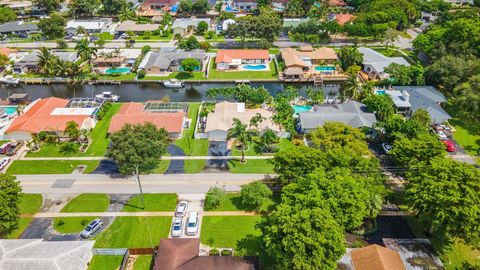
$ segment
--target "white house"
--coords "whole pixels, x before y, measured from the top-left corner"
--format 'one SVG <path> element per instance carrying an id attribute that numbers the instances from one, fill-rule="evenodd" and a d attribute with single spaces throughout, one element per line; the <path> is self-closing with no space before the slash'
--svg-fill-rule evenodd
<path id="1" fill-rule="evenodd" d="M 108 32 L 109 28 L 112 24 L 112 19 L 110 18 L 99 18 L 101 19 L 83 20 L 72 20 L 68 21 L 65 30 L 70 33 L 75 33 L 76 31 L 79 27 L 83 27 L 88 33 L 97 33 Z"/>
<path id="2" fill-rule="evenodd" d="M 186 30 L 195 29 L 200 22 L 206 22 L 209 26 L 210 28 L 210 19 L 204 18 L 179 18 L 174 20 L 172 27 L 173 33 L 182 35 L 188 31 Z"/>
<path id="3" fill-rule="evenodd" d="M 231 70 L 238 69 L 238 67 L 244 64 L 265 64 L 267 67 L 269 63 L 269 55 L 268 50 L 218 50 L 215 61 L 217 70 Z"/>

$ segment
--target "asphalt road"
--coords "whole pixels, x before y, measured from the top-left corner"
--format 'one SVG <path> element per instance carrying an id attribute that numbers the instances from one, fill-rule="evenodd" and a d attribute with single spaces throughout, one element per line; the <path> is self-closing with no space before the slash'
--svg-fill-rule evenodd
<path id="1" fill-rule="evenodd" d="M 68 174 L 66 175 L 18 175 L 17 178 L 20 182 L 24 193 L 57 194 L 92 193 L 126 194 L 137 193 L 139 189 L 138 184 L 133 177 L 126 177 L 118 175 L 94 174 Z M 206 193 L 211 186 L 219 186 L 225 188 L 226 191 L 239 191 L 242 185 L 246 184 L 253 181 L 272 178 L 274 175 L 256 174 L 207 173 L 196 174 L 144 175 L 140 177 L 144 193 L 184 193 L 193 194 Z"/>

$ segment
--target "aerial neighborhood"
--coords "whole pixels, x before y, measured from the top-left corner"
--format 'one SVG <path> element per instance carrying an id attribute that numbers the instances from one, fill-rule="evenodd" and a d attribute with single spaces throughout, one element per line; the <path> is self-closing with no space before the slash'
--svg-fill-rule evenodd
<path id="1" fill-rule="evenodd" d="M 11 270 L 426 270 L 480 270 L 480 0 L 182 0 L 0 0 L 0 269 Z"/>

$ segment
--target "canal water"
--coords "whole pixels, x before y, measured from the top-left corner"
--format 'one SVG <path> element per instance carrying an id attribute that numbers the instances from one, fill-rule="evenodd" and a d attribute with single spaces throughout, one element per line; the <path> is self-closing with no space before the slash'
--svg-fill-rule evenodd
<path id="1" fill-rule="evenodd" d="M 133 101 L 138 102 L 142 102 L 148 100 L 158 100 L 167 95 L 168 95 L 173 102 L 197 102 L 206 99 L 206 93 L 209 88 L 230 87 L 236 85 L 233 83 L 201 83 L 187 84 L 184 88 L 180 89 L 165 88 L 164 86 L 158 83 L 126 83 L 121 85 L 75 85 L 75 86 L 64 84 L 38 85 L 27 85 L 21 84 L 14 86 L 0 85 L 0 98 L 3 99 L 14 93 L 28 93 L 31 100 L 53 96 L 61 98 L 86 97 L 93 97 L 97 94 L 107 91 L 120 96 L 120 101 L 125 102 Z M 264 86 L 274 96 L 283 91 L 288 85 L 281 83 L 251 83 L 252 87 L 257 87 Z M 340 90 L 340 84 L 334 83 L 323 86 L 324 96 L 338 94 Z M 310 87 L 313 88 L 313 84 L 292 84 L 292 86 L 298 88 L 300 95 L 305 95 L 305 90 Z"/>

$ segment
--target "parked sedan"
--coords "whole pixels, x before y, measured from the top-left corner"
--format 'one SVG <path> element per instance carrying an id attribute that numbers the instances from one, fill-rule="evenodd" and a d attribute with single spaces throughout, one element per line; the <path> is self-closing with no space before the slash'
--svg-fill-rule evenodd
<path id="1" fill-rule="evenodd" d="M 182 218 L 175 218 L 172 225 L 171 236 L 174 237 L 180 237 L 182 234 Z"/>
<path id="2" fill-rule="evenodd" d="M 447 140 L 448 138 L 448 137 L 445 132 L 441 131 L 438 131 L 437 134 L 441 141 L 442 140 Z"/>
<path id="3" fill-rule="evenodd" d="M 0 160 L 0 170 L 3 170 L 10 161 L 10 158 L 6 157 L 1 159 Z"/>
<path id="4" fill-rule="evenodd" d="M 386 143 L 382 143 L 382 147 L 386 154 L 388 155 L 392 149 L 392 146 Z"/>
<path id="5" fill-rule="evenodd" d="M 0 154 L 5 154 L 9 147 L 10 147 L 11 143 L 9 141 L 8 143 L 4 143 L 4 144 L 0 146 Z"/>
<path id="6" fill-rule="evenodd" d="M 188 206 L 188 202 L 184 201 L 180 201 L 177 205 L 175 213 L 176 218 L 177 217 L 184 217 L 186 213 Z"/>
<path id="7" fill-rule="evenodd" d="M 95 219 L 87 225 L 87 227 L 81 232 L 80 236 L 83 238 L 89 238 L 93 236 L 95 232 L 102 228 L 103 226 L 103 222 L 101 219 L 97 218 L 98 219 Z"/>
<path id="8" fill-rule="evenodd" d="M 443 142 L 445 146 L 446 151 L 451 152 L 455 152 L 456 150 L 455 143 L 453 141 L 449 140 L 444 140 Z"/>

